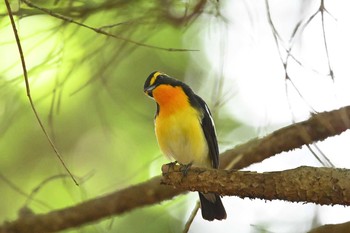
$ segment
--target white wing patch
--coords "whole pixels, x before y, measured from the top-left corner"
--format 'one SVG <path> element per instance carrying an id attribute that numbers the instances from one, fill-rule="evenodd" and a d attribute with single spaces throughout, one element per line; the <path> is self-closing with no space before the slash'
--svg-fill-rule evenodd
<path id="1" fill-rule="evenodd" d="M 215 137 L 216 135 L 215 124 L 209 109 L 206 103 L 205 106 L 205 110 L 207 113 L 210 119 L 214 129 Z"/>

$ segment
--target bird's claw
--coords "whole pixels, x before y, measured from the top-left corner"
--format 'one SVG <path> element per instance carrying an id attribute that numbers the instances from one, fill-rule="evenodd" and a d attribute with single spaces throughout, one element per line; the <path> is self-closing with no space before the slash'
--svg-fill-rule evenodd
<path id="1" fill-rule="evenodd" d="M 183 176 L 187 176 L 188 172 L 188 171 L 192 165 L 192 162 L 188 164 L 179 164 L 181 165 L 180 170 L 182 172 Z"/>
<path id="2" fill-rule="evenodd" d="M 173 162 L 171 162 L 167 164 L 168 168 L 168 172 L 171 170 L 173 170 L 175 165 L 179 163 L 176 161 Z"/>

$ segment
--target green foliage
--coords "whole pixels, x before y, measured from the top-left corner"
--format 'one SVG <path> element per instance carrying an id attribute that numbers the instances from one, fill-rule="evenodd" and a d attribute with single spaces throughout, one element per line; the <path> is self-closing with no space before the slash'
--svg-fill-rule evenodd
<path id="1" fill-rule="evenodd" d="M 179 14 L 182 6 L 177 5 L 172 9 L 145 1 L 94 1 L 81 2 L 67 1 L 33 1 L 38 6 L 49 9 L 53 12 L 48 14 L 36 8 L 11 3 L 24 52 L 25 61 L 27 66 L 32 97 L 45 126 L 63 157 L 70 170 L 80 180 L 80 187 L 75 186 L 73 182 L 67 175 L 39 127 L 28 101 L 17 48 L 6 12 L 1 12 L 4 16 L 0 26 L 1 71 L 0 82 L 0 138 L 0 167 L 2 178 L 0 185 L 3 200 L 0 220 L 11 220 L 16 218 L 20 208 L 27 204 L 29 209 L 36 213 L 44 213 L 54 209 L 66 207 L 87 199 L 146 180 L 152 176 L 160 174 L 160 166 L 167 160 L 160 156 L 153 130 L 153 118 L 156 105 L 143 94 L 143 83 L 149 73 L 155 70 L 161 70 L 180 78 L 184 76 L 190 59 L 189 52 L 174 52 L 167 50 L 173 48 L 184 49 L 183 40 L 184 31 L 173 24 L 166 24 L 168 11 Z M 181 232 L 180 220 L 174 219 L 165 209 L 167 204 L 134 211 L 123 216 L 77 230 L 84 232 L 108 231 L 133 232 L 155 232 L 159 230 L 171 232 Z M 69 18 L 93 28 L 94 30 L 69 22 Z M 64 15 L 64 19 L 58 17 L 53 14 Z M 101 34 L 99 29 L 111 35 Z M 159 47 L 164 49 L 153 48 L 147 45 Z M 5 8 L 2 1 L 0 8 Z"/>

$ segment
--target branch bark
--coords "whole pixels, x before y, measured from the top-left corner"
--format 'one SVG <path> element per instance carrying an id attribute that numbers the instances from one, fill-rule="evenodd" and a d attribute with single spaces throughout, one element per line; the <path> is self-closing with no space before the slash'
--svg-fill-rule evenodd
<path id="1" fill-rule="evenodd" d="M 100 220 L 107 217 L 124 213 L 131 210 L 160 202 L 171 198 L 184 192 L 184 190 L 179 189 L 175 189 L 169 186 L 160 185 L 161 178 L 157 176 L 143 183 L 120 190 L 108 195 L 83 202 L 71 207 L 53 211 L 46 214 L 40 214 L 23 217 L 11 222 L 7 222 L 0 226 L 0 233 L 26 233 L 33 232 L 38 233 L 59 231 Z M 325 112 L 314 115 L 308 120 L 280 129 L 261 139 L 254 139 L 242 145 L 236 147 L 223 153 L 220 157 L 221 168 L 228 168 L 240 169 L 265 159 L 281 152 L 301 147 L 306 144 L 326 139 L 328 137 L 340 134 L 350 128 L 350 105 L 330 112 Z"/>
<path id="2" fill-rule="evenodd" d="M 314 114 L 308 120 L 304 121 L 284 127 L 262 138 L 256 138 L 246 143 L 237 146 L 232 149 L 228 150 L 221 154 L 220 161 L 220 169 L 229 168 L 241 169 L 255 163 L 260 162 L 274 155 L 294 149 L 300 148 L 304 145 L 310 144 L 314 142 L 321 141 L 332 136 L 338 135 L 350 128 L 350 105 L 336 110 Z M 236 161 L 233 165 L 232 161 Z"/>
<path id="3" fill-rule="evenodd" d="M 185 190 L 198 191 L 206 193 L 217 193 L 224 196 L 238 196 L 242 198 L 256 198 L 268 200 L 284 200 L 292 202 L 307 202 L 325 205 L 332 205 L 337 204 L 346 205 L 350 205 L 350 170 L 344 169 L 307 167 L 305 166 L 293 169 L 282 171 L 261 173 L 245 171 L 209 169 L 196 167 L 192 167 L 186 171 L 184 176 L 183 167 L 178 165 L 163 165 L 162 169 L 163 173 L 162 183 L 169 185 L 177 189 Z"/>
<path id="4" fill-rule="evenodd" d="M 315 228 L 308 232 L 309 233 L 348 233 L 350 228 L 350 222 L 344 222 L 346 223 L 334 224 L 328 224 Z"/>
<path id="5" fill-rule="evenodd" d="M 35 233 L 54 232 L 78 226 L 104 218 L 104 217 L 122 214 L 133 209 L 157 203 L 161 200 L 165 200 L 170 199 L 174 196 L 181 193 L 181 190 L 176 190 L 170 187 L 160 185 L 160 177 L 158 176 L 138 185 L 132 186 L 105 196 L 96 198 L 67 208 L 50 212 L 46 214 L 28 215 L 18 219 L 10 223 L 8 222 L 4 224 L 0 227 L 0 233 Z"/>

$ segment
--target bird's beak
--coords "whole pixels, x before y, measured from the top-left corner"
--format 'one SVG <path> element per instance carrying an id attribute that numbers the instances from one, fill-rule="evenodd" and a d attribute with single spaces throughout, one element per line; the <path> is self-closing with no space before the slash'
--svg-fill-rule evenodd
<path id="1" fill-rule="evenodd" d="M 144 93 L 151 97 L 153 97 L 152 91 L 154 90 L 156 86 L 155 85 L 151 85 L 151 86 L 144 88 Z"/>

